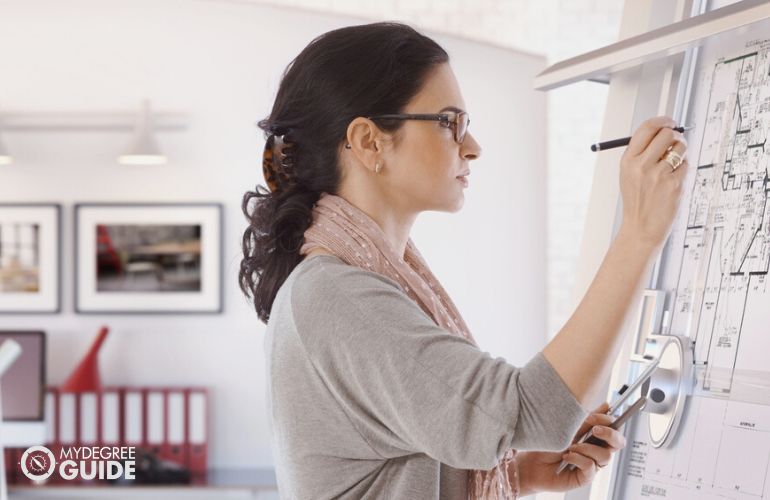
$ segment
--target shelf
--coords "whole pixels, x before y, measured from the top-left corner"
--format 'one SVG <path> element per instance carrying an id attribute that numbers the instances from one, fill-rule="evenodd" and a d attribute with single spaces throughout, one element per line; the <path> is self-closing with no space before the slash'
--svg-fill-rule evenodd
<path id="1" fill-rule="evenodd" d="M 549 90 L 580 81 L 589 80 L 607 82 L 611 74 L 646 62 L 675 54 L 699 45 L 707 38 L 713 35 L 740 28 L 759 21 L 770 18 L 770 3 L 766 0 L 744 0 L 734 4 L 674 23 L 636 36 L 630 37 L 607 46 L 551 65 L 534 78 L 534 88 L 538 90 Z"/>
<path id="2" fill-rule="evenodd" d="M 39 498 L 158 498 L 170 498 L 179 497 L 190 498 L 195 491 L 195 498 L 223 498 L 240 494 L 252 498 L 278 499 L 275 472 L 273 468 L 256 468 L 246 469 L 223 468 L 219 469 L 210 469 L 205 476 L 198 476 L 188 484 L 139 484 L 128 482 L 117 484 L 102 481 L 74 484 L 61 483 L 53 484 L 8 484 L 9 500 Z"/>

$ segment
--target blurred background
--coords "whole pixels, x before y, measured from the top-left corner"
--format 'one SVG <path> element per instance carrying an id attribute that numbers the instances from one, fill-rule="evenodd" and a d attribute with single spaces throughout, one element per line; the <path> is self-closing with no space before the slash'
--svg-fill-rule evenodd
<path id="1" fill-rule="evenodd" d="M 572 288 L 595 158 L 588 145 L 598 140 L 608 89 L 603 83 L 581 82 L 544 93 L 532 89 L 532 78 L 552 63 L 618 41 L 622 3 L 605 0 L 411 0 L 407 1 L 301 0 L 269 2 L 254 0 L 0 0 L 0 148 L 6 160 L 0 169 L 0 328 L 8 336 L 44 331 L 42 359 L 27 358 L 27 366 L 44 365 L 45 414 L 71 408 L 103 423 L 107 411 L 160 412 L 171 424 L 152 414 L 135 433 L 135 441 L 189 447 L 158 452 L 172 463 L 176 454 L 202 454 L 192 468 L 209 472 L 205 484 L 231 485 L 260 498 L 272 498 L 270 431 L 264 404 L 265 371 L 262 324 L 237 284 L 241 237 L 247 224 L 240 208 L 242 193 L 263 183 L 260 158 L 265 139 L 254 123 L 268 114 L 285 66 L 315 37 L 337 27 L 386 20 L 404 21 L 435 39 L 448 51 L 472 118 L 471 130 L 485 152 L 473 164 L 465 205 L 458 214 L 424 213 L 415 225 L 413 239 L 464 315 L 482 349 L 516 364 L 524 364 L 556 333 L 572 311 Z M 102 439 L 78 421 L 56 423 L 48 417 L 42 442 L 83 442 Z M 32 446 L 23 425 L 4 427 L 7 448 Z M 80 400 L 71 394 L 112 388 L 114 410 L 100 410 L 103 398 Z M 51 492 L 11 485 L 13 495 L 56 495 Z M 173 418 L 186 423 L 186 430 L 175 429 Z M 26 375 L 18 383 L 36 383 Z"/>

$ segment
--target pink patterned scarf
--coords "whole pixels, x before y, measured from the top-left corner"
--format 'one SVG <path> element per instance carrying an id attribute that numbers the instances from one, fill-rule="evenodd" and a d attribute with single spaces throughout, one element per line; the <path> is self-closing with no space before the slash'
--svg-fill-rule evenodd
<path id="1" fill-rule="evenodd" d="M 381 274 L 399 283 L 407 295 L 415 301 L 439 326 L 443 326 L 450 334 L 462 336 L 477 345 L 461 315 L 438 280 L 433 274 L 409 237 L 403 258 L 395 251 L 378 224 L 364 212 L 341 197 L 323 192 L 313 209 L 312 222 L 304 234 L 305 240 L 300 249 L 300 254 L 305 255 L 314 249 L 320 247 L 334 254 L 346 263 Z M 510 449 L 492 470 L 469 470 L 468 495 L 469 500 L 515 500 L 519 494 L 519 484 L 515 464 L 516 450 Z M 511 481 L 508 474 L 509 464 L 514 476 Z"/>

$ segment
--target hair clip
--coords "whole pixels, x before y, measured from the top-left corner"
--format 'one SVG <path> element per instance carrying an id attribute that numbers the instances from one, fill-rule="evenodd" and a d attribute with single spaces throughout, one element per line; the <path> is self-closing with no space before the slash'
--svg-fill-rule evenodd
<path id="1" fill-rule="evenodd" d="M 287 151 L 292 149 L 293 144 L 284 142 L 284 135 L 279 135 L 271 134 L 267 139 L 263 153 L 263 175 L 267 185 L 271 192 L 275 192 L 294 182 L 292 173 L 294 164 L 294 159 L 292 153 Z"/>

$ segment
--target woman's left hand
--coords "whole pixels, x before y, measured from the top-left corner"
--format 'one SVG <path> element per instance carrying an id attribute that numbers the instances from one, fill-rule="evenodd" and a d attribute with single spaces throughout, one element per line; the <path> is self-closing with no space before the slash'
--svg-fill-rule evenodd
<path id="1" fill-rule="evenodd" d="M 582 486 L 592 481 L 598 470 L 608 464 L 613 454 L 625 446 L 627 440 L 620 432 L 607 427 L 615 418 L 605 413 L 609 407 L 606 402 L 596 408 L 585 420 L 578 431 L 571 446 L 563 452 L 519 452 L 516 459 L 519 473 L 519 479 L 522 495 L 541 491 L 565 491 Z M 574 444 L 588 430 L 595 425 L 594 435 L 608 444 L 604 447 L 586 443 Z M 563 459 L 577 467 L 573 470 L 565 469 L 559 474 L 555 474 Z"/>

